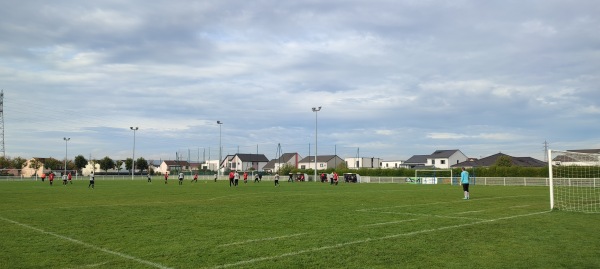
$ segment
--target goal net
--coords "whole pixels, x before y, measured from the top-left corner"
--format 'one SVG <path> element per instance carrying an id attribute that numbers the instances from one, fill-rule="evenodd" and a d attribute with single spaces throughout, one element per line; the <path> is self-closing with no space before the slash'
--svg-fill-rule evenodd
<path id="1" fill-rule="evenodd" d="M 600 213 L 600 154 L 594 153 L 586 153 L 571 151 L 562 151 L 548 150 L 549 168 L 550 201 L 551 209 L 591 213 Z"/>

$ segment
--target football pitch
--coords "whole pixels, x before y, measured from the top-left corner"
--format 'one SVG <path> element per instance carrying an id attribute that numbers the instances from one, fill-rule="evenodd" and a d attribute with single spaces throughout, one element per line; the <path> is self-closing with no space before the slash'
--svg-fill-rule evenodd
<path id="1" fill-rule="evenodd" d="M 0 182 L 0 268 L 526 268 L 600 268 L 600 214 L 592 214 L 549 211 L 548 187 L 471 186 L 471 200 L 463 200 L 461 186 L 396 184 L 341 184 L 337 186 L 314 182 L 290 183 L 283 180 L 278 188 L 270 181 L 240 183 L 239 187 L 230 187 L 227 181 L 191 183 L 188 178 L 180 187 L 174 179 L 166 185 L 159 178 L 151 183 L 141 180 L 96 180 L 96 189 L 88 189 L 88 181 L 82 180 L 63 187 L 57 180 L 52 187 L 39 181 Z"/>

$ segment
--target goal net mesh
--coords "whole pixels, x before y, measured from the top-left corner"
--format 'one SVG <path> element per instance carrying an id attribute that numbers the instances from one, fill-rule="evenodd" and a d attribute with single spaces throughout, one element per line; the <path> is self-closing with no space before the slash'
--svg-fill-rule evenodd
<path id="1" fill-rule="evenodd" d="M 586 153 L 567 151 L 554 151 L 550 150 L 549 155 L 551 162 L 549 166 L 550 183 L 551 207 L 559 210 L 592 213 L 600 213 L 600 154 L 592 153 Z"/>

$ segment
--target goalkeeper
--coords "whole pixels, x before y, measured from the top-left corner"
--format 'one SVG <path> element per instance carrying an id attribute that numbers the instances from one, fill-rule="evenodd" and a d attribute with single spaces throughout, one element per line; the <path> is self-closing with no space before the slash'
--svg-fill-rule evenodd
<path id="1" fill-rule="evenodd" d="M 464 194 L 464 200 L 469 200 L 470 196 L 469 195 L 469 173 L 464 169 L 466 168 L 462 167 L 461 178 L 460 182 L 463 188 Z"/>

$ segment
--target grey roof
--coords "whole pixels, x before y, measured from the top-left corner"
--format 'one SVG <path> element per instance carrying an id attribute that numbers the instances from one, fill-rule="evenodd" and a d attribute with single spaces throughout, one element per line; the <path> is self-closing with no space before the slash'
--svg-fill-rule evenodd
<path id="1" fill-rule="evenodd" d="M 406 164 L 423 164 L 427 163 L 427 158 L 431 155 L 413 155 L 413 156 L 406 160 L 405 163 Z"/>
<path id="2" fill-rule="evenodd" d="M 502 153 L 498 153 L 478 160 L 474 159 L 470 159 L 464 162 L 459 163 L 451 166 L 454 167 L 487 167 L 495 165 L 498 159 L 503 156 L 508 156 L 511 160 L 513 166 L 528 167 L 542 167 L 547 166 L 547 163 L 530 157 L 515 157 Z"/>
<path id="3" fill-rule="evenodd" d="M 586 153 L 596 153 L 596 154 L 600 153 L 600 149 L 581 149 L 577 150 L 566 150 L 571 152 Z"/>
<path id="4" fill-rule="evenodd" d="M 263 154 L 236 154 L 236 156 L 238 156 L 241 161 L 246 162 L 269 162 L 268 158 Z"/>
<path id="5" fill-rule="evenodd" d="M 335 155 L 320 155 L 318 156 L 317 157 L 317 162 L 328 162 L 336 157 L 340 159 L 341 159 L 339 156 Z M 311 163 L 315 162 L 315 157 L 313 156 L 307 156 L 300 161 L 298 162 L 305 163 Z"/>
<path id="6" fill-rule="evenodd" d="M 428 157 L 431 158 L 448 158 L 452 156 L 454 154 L 459 151 L 458 149 L 454 149 L 452 150 L 437 150 Z"/>

